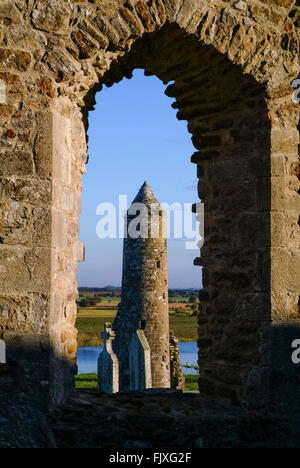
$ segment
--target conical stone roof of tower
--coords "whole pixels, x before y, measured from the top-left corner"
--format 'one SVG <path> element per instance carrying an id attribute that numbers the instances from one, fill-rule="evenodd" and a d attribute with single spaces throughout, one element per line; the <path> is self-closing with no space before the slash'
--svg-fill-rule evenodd
<path id="1" fill-rule="evenodd" d="M 155 205 L 160 206 L 160 203 L 159 203 L 147 181 L 145 181 L 139 190 L 139 191 L 134 199 L 132 203 L 142 203 L 146 205 L 148 207 Z"/>

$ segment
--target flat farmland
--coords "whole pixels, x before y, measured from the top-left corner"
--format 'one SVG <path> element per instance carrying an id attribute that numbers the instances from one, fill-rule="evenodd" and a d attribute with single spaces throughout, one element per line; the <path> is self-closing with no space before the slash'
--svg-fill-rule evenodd
<path id="1" fill-rule="evenodd" d="M 101 335 L 100 335 L 104 328 L 104 324 L 107 322 L 113 323 L 117 312 L 117 308 L 120 301 L 115 299 L 110 301 L 103 301 L 94 307 L 78 308 L 78 312 L 76 324 L 76 328 L 78 329 L 78 347 L 97 346 L 103 346 L 103 341 Z M 191 304 L 177 302 L 169 304 L 170 324 L 170 330 L 173 331 L 180 342 L 195 341 L 197 340 L 197 317 L 192 315 Z"/>

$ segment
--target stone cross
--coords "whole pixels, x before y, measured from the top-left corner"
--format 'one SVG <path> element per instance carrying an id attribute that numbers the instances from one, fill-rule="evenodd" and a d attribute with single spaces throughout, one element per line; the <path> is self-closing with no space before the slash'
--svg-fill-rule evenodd
<path id="1" fill-rule="evenodd" d="M 109 393 L 115 393 L 119 391 L 119 362 L 117 357 L 113 350 L 112 342 L 115 338 L 115 334 L 111 327 L 111 323 L 105 323 L 104 328 L 104 332 L 101 333 L 104 342 L 104 346 L 103 350 L 100 354 L 98 360 L 98 388 L 104 392 Z"/>

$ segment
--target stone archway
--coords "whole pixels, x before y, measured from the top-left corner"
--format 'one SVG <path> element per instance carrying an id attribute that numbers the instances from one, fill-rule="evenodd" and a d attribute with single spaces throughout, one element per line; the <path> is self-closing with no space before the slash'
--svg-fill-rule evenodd
<path id="1" fill-rule="evenodd" d="M 235 4 L 188 0 L 62 2 L 43 0 L 28 2 L 5 0 L 6 9 L 0 12 L 10 27 L 3 26 L 4 34 L 0 52 L 1 68 L 0 77 L 7 86 L 7 104 L 0 104 L 3 129 L 3 146 L 0 153 L 1 199 L 3 211 L 0 253 L 1 260 L 0 327 L 4 330 L 9 356 L 22 361 L 35 375 L 34 382 L 49 381 L 51 403 L 62 401 L 72 387 L 72 376 L 76 347 L 75 319 L 77 286 L 75 280 L 77 261 L 82 258 L 82 247 L 78 242 L 81 187 L 81 174 L 85 172 L 87 112 L 93 108 L 95 94 L 103 84 L 112 85 L 138 67 L 161 78 L 164 83 L 175 82 L 166 89 L 167 94 L 176 98 L 177 117 L 187 121 L 197 152 L 191 157 L 199 176 L 198 195 L 206 204 L 206 242 L 196 263 L 204 267 L 199 328 L 200 390 L 204 395 L 227 398 L 259 407 L 268 401 L 271 360 L 271 323 L 299 323 L 297 305 L 299 293 L 299 257 L 296 249 L 298 230 L 297 131 L 297 106 L 292 100 L 291 81 L 296 77 L 298 45 L 296 26 L 289 15 L 295 2 L 288 0 L 277 6 L 245 1 Z M 43 364 L 37 368 L 41 347 L 43 351 Z M 290 344 L 282 337 L 280 346 L 287 348 Z M 16 48 L 15 37 L 19 37 L 20 50 Z M 31 358 L 26 360 L 24 349 Z"/>

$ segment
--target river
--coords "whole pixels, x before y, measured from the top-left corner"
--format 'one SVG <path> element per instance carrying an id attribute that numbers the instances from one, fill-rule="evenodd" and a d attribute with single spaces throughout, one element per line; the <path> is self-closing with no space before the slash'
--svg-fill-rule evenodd
<path id="1" fill-rule="evenodd" d="M 97 373 L 97 361 L 99 354 L 103 348 L 101 347 L 82 347 L 78 349 L 77 356 L 78 374 L 82 374 Z M 196 342 L 183 342 L 179 343 L 179 347 L 181 363 L 184 364 L 189 363 L 187 364 L 197 365 L 197 353 L 198 351 Z M 197 370 L 183 367 L 183 374 L 198 374 Z"/>

